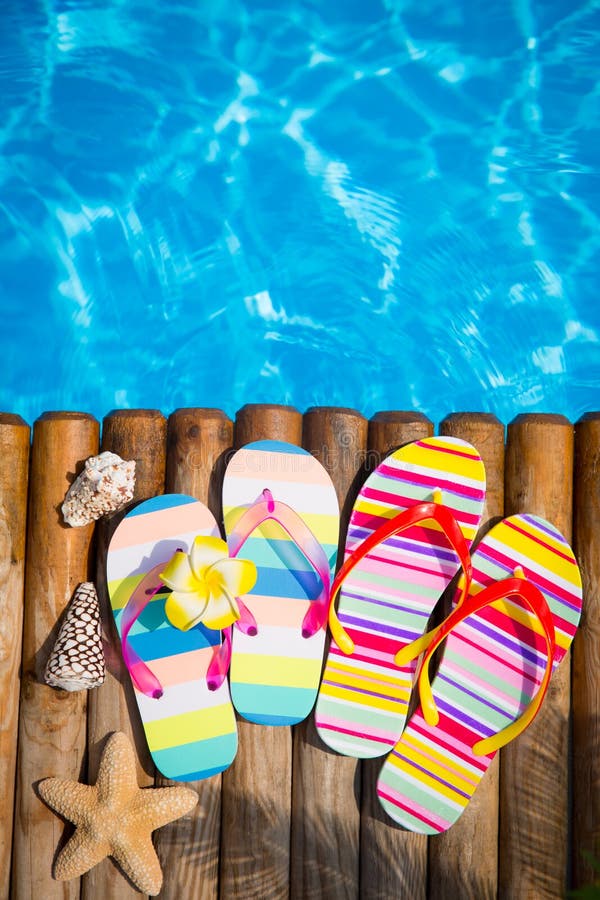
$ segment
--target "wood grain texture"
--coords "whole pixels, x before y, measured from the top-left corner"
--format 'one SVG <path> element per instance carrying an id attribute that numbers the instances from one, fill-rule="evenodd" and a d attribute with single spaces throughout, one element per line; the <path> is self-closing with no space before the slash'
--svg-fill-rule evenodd
<path id="1" fill-rule="evenodd" d="M 141 786 L 151 785 L 154 781 L 154 770 L 141 724 L 132 686 L 122 655 L 106 588 L 106 553 L 110 538 L 126 511 L 100 523 L 98 531 L 96 580 L 106 640 L 107 676 L 103 686 L 90 694 L 88 715 L 89 775 L 91 784 L 95 781 L 101 753 L 108 735 L 115 731 L 123 731 L 130 737 L 136 749 L 138 758 L 138 779 Z M 166 420 L 158 410 L 120 410 L 110 413 L 103 421 L 102 449 L 113 451 L 124 459 L 136 461 L 136 477 L 133 504 L 164 492 L 166 449 Z M 140 893 L 130 885 L 111 860 L 105 859 L 82 878 L 82 898 L 90 900 L 103 899 L 126 900 L 130 897 L 139 899 Z"/>
<path id="2" fill-rule="evenodd" d="M 429 839 L 429 900 L 444 900 L 448 897 L 459 897 L 463 900 L 491 900 L 497 896 L 498 877 L 499 790 L 499 755 L 491 765 L 460 819 L 445 833 Z M 449 416 L 440 424 L 440 434 L 468 440 L 479 452 L 484 462 L 486 474 L 486 500 L 479 538 L 502 517 L 504 505 L 504 427 L 494 415 L 461 413 Z"/>
<path id="3" fill-rule="evenodd" d="M 160 896 L 164 900 L 180 900 L 187 897 L 197 900 L 214 900 L 218 895 L 218 888 L 221 812 L 221 774 L 207 779 L 188 783 L 199 795 L 198 806 L 189 814 L 156 832 L 156 847 L 166 879 Z M 233 423 L 223 412 L 213 409 L 178 409 L 168 419 L 166 492 L 188 494 L 207 504 L 219 522 L 221 520 L 221 486 L 225 459 L 233 444 Z M 157 773 L 156 786 L 176 784 Z"/>
<path id="4" fill-rule="evenodd" d="M 30 440 L 30 427 L 18 416 L 0 413 L 0 594 L 2 598 L 2 614 L 0 618 L 0 897 L 7 897 L 9 893 L 18 729 L 19 697 L 19 674 L 21 665 L 22 645 L 25 557 Z"/>
<path id="5" fill-rule="evenodd" d="M 499 858 L 499 897 L 524 900 L 565 897 L 569 832 L 568 807 L 568 764 L 570 685 L 570 653 L 553 675 L 542 710 L 527 731 L 501 751 L 500 803 L 501 807 Z M 519 416 L 508 426 L 505 473 L 505 515 L 527 512 L 543 516 L 557 527 L 567 540 L 571 540 L 574 430 L 566 418 L 556 415 L 533 414 Z"/>
<path id="6" fill-rule="evenodd" d="M 573 645 L 572 713 L 573 717 L 573 762 L 574 766 L 572 819 L 573 825 L 573 880 L 576 887 L 588 886 L 599 876 L 594 870 L 589 856 L 600 862 L 600 413 L 593 413 L 583 417 L 575 426 L 575 456 L 574 549 L 582 572 L 584 599 L 581 624 Z"/>
<path id="7" fill-rule="evenodd" d="M 12 895 L 15 900 L 41 898 L 79 898 L 80 879 L 59 883 L 51 877 L 52 862 L 65 837 L 65 825 L 37 796 L 35 786 L 43 777 L 54 776 L 76 779 L 85 774 L 86 718 L 87 692 L 71 693 L 49 687 L 43 681 L 44 668 L 58 633 L 61 617 L 77 585 L 91 577 L 91 553 L 94 525 L 72 528 L 64 524 L 60 508 L 70 484 L 82 468 L 84 460 L 98 451 L 99 425 L 95 419 L 85 414 L 56 412 L 44 414 L 34 423 L 28 512 L 22 670 L 12 884 Z"/>
<path id="8" fill-rule="evenodd" d="M 312 714 L 307 720 L 294 728 L 294 745 L 292 811 L 292 852 L 290 882 L 291 896 L 300 900 L 314 900 L 320 898 L 356 898 L 359 893 L 360 781 L 360 768 L 357 760 L 337 755 L 323 744 L 317 735 Z M 358 412 L 348 409 L 324 407 L 308 409 L 304 417 L 303 444 L 327 469 L 335 486 L 342 513 L 340 548 L 344 547 L 347 522 L 358 485 L 365 476 L 367 422 Z"/>
<path id="9" fill-rule="evenodd" d="M 385 813 L 377 797 L 376 785 L 384 758 L 362 761 L 362 801 L 360 847 L 361 872 L 360 895 L 365 900 L 395 900 L 408 896 L 413 900 L 425 900 L 427 884 L 427 838 L 401 829 Z M 424 416 L 417 413 L 387 411 L 378 413 L 369 421 L 368 442 L 368 464 L 370 472 L 390 453 L 401 445 L 433 435 L 433 424 Z"/>
<path id="10" fill-rule="evenodd" d="M 271 900 L 287 897 L 289 889 L 292 770 L 291 731 L 289 727 L 256 725 L 238 717 L 239 750 L 232 765 L 222 776 L 222 818 L 220 896 L 224 898 L 242 897 L 255 900 Z M 276 439 L 300 445 L 302 435 L 302 418 L 296 409 L 284 406 L 252 404 L 245 406 L 237 413 L 234 431 L 234 442 L 236 449 L 253 440 Z"/>

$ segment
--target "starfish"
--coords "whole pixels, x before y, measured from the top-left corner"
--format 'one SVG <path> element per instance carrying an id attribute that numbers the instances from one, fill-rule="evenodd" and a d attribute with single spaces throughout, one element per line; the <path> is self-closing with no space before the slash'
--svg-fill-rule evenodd
<path id="1" fill-rule="evenodd" d="M 125 734 L 117 731 L 109 738 L 102 753 L 97 780 L 94 786 L 55 777 L 43 780 L 39 785 L 39 792 L 43 800 L 57 813 L 76 825 L 76 831 L 56 859 L 53 876 L 58 880 L 65 880 L 82 875 L 108 856 L 112 856 L 132 882 L 142 892 L 153 896 L 159 893 L 163 879 L 161 867 L 151 840 L 152 832 L 187 813 L 197 804 L 198 796 L 194 791 L 182 786 L 143 789 L 138 786 L 133 746 Z"/>

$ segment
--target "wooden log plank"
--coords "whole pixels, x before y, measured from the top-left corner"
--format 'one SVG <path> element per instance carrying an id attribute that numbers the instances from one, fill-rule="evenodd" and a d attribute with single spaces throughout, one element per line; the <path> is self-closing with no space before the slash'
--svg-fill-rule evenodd
<path id="1" fill-rule="evenodd" d="M 568 788 L 568 742 L 570 695 L 570 669 L 568 655 L 552 678 L 542 710 L 530 727 L 516 740 L 501 751 L 500 799 L 499 894 L 500 898 L 556 898 L 565 896 L 569 831 L 567 792 Z M 519 415 L 508 427 L 505 472 L 505 515 L 524 512 L 541 515 L 551 522 L 570 540 L 572 528 L 573 426 L 563 416 L 544 414 Z"/>
<path id="2" fill-rule="evenodd" d="M 218 895 L 218 882 L 221 815 L 221 774 L 208 779 L 188 784 L 199 794 L 199 803 L 189 816 L 182 818 L 159 830 L 156 835 L 156 846 L 165 877 L 161 897 L 165 900 L 189 897 L 195 900 L 214 900 Z M 221 520 L 221 487 L 225 458 L 233 443 L 233 423 L 222 411 L 214 409 L 190 409 L 177 409 L 168 419 L 166 492 L 188 494 L 207 504 L 217 519 Z M 156 785 L 176 784 L 157 773 Z"/>
<path id="3" fill-rule="evenodd" d="M 497 896 L 498 878 L 499 781 L 499 757 L 497 755 L 463 814 L 455 825 L 443 834 L 429 840 L 429 900 L 444 900 L 448 897 L 459 897 L 463 900 L 491 900 Z M 461 413 L 448 416 L 440 425 L 440 434 L 461 438 L 470 442 L 480 452 L 486 471 L 486 500 L 479 538 L 502 517 L 504 505 L 504 427 L 494 415 Z"/>
<path id="4" fill-rule="evenodd" d="M 60 509 L 69 485 L 81 469 L 86 458 L 98 452 L 99 423 L 87 414 L 56 412 L 43 414 L 34 424 L 27 527 L 26 576 L 23 640 L 23 660 L 19 722 L 19 744 L 13 856 L 12 894 L 15 900 L 38 898 L 80 898 L 80 879 L 64 882 L 54 881 L 51 875 L 52 862 L 65 834 L 64 823 L 40 801 L 32 786 L 47 775 L 77 779 L 85 774 L 86 716 L 87 692 L 72 693 L 54 689 L 43 683 L 44 668 L 58 633 L 61 615 L 71 598 L 77 584 L 90 578 L 93 525 L 71 528 L 64 523 Z"/>
<path id="5" fill-rule="evenodd" d="M 573 672 L 572 695 L 573 725 L 573 770 L 574 774 L 572 819 L 573 827 L 573 879 L 575 887 L 584 887 L 599 879 L 591 860 L 600 861 L 600 412 L 595 412 L 583 417 L 575 426 L 575 462 L 574 547 L 582 573 L 584 593 L 584 600 L 581 624 L 573 645 Z"/>
<path id="6" fill-rule="evenodd" d="M 362 761 L 362 800 L 360 854 L 360 896 L 366 900 L 396 900 L 401 897 L 409 897 L 413 900 L 425 900 L 427 885 L 427 837 L 400 829 L 385 813 L 376 795 L 376 786 L 383 758 Z M 369 421 L 368 442 L 368 470 L 372 470 L 391 452 L 401 445 L 433 435 L 433 424 L 420 413 L 386 411 L 378 413 Z"/>
<path id="7" fill-rule="evenodd" d="M 30 429 L 20 416 L 0 412 L 0 595 L 3 599 L 0 623 L 0 897 L 8 897 L 11 861 L 17 746 L 19 718 L 19 678 L 22 648 L 25 552 L 30 441 Z"/>
<path id="8" fill-rule="evenodd" d="M 292 774 L 291 728 L 256 725 L 238 717 L 239 750 L 232 765 L 222 776 L 222 821 L 220 895 L 225 900 L 236 897 L 260 900 L 287 897 L 289 888 L 291 798 Z M 284 406 L 251 404 L 243 407 L 237 414 L 234 431 L 234 442 L 236 449 L 251 441 L 273 439 L 300 444 L 302 436 L 302 418 L 296 409 Z"/>
<path id="9" fill-rule="evenodd" d="M 307 720 L 294 728 L 294 759 L 293 763 L 291 893 L 292 898 L 311 900 L 318 898 L 354 898 L 359 895 L 360 770 L 357 760 L 341 756 L 326 748 L 319 738 L 311 715 Z M 354 410 L 322 407 L 309 409 L 304 416 L 303 444 L 327 469 L 334 483 L 342 511 L 339 561 L 342 557 L 348 519 L 359 481 L 364 478 L 367 436 L 367 421 Z"/>
<path id="10" fill-rule="evenodd" d="M 148 786 L 154 783 L 154 770 L 141 724 L 133 690 L 122 656 L 106 588 L 106 553 L 110 539 L 124 513 L 120 513 L 101 523 L 98 532 L 96 581 L 106 637 L 107 677 L 103 686 L 90 695 L 88 717 L 89 775 L 92 784 L 96 779 L 100 756 L 107 736 L 114 731 L 122 731 L 129 735 L 137 751 L 139 784 Z M 118 410 L 109 414 L 103 421 L 102 449 L 113 451 L 124 459 L 136 461 L 135 502 L 164 493 L 166 446 L 166 421 L 160 412 L 153 410 Z M 82 895 L 83 899 L 124 900 L 129 897 L 139 899 L 140 893 L 128 883 L 112 861 L 107 858 L 82 878 Z"/>

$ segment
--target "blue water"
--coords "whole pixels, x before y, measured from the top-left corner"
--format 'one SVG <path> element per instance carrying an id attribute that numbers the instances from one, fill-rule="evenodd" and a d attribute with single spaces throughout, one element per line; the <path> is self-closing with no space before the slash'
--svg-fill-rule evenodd
<path id="1" fill-rule="evenodd" d="M 46 409 L 82 409 L 100 417 L 114 407 L 218 406 L 231 414 L 245 402 L 348 405 L 369 415 L 379 409 L 419 409 L 436 421 L 454 410 L 489 410 L 507 422 L 520 412 L 554 411 L 574 419 L 600 405 L 600 184 L 598 176 L 600 3 L 571 0 L 269 0 L 200 0 L 164 3 L 130 0 L 3 0 L 0 30 L 0 313 L 0 407 L 32 420 Z"/>

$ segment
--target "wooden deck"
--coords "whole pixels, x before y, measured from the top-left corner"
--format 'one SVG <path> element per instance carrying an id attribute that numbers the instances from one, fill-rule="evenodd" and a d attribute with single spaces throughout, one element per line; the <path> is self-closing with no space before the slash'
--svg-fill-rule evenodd
<path id="1" fill-rule="evenodd" d="M 406 898 L 536 898 L 563 898 L 568 887 L 592 883 L 594 875 L 586 854 L 600 852 L 600 413 L 586 416 L 574 426 L 559 415 L 520 416 L 506 428 L 489 415 L 456 414 L 439 424 L 438 432 L 470 439 L 483 455 L 488 477 L 486 525 L 504 514 L 527 511 L 548 517 L 573 542 L 584 576 L 584 617 L 571 654 L 555 675 L 542 712 L 529 730 L 500 753 L 462 819 L 445 835 L 429 839 L 399 830 L 381 812 L 373 789 L 380 761 L 357 762 L 324 749 L 310 720 L 294 728 L 267 728 L 239 721 L 239 753 L 226 773 L 193 785 L 201 798 L 193 814 L 155 833 L 164 872 L 163 898 Z M 104 559 L 111 522 L 72 530 L 61 523 L 60 506 L 68 486 L 86 458 L 99 450 L 100 425 L 93 417 L 75 413 L 47 413 L 35 423 L 31 443 L 29 427 L 16 416 L 0 415 L 0 896 L 44 900 L 81 897 L 90 900 L 140 897 L 108 859 L 81 879 L 59 884 L 51 878 L 52 860 L 71 830 L 39 801 L 34 785 L 46 775 L 95 780 L 100 751 L 108 733 L 120 729 L 132 735 L 138 750 L 140 784 L 161 783 L 150 762 L 115 642 L 107 650 L 109 673 L 103 688 L 87 693 L 56 692 L 41 681 L 60 615 L 79 581 L 94 579 L 105 604 Z M 220 481 L 227 452 L 251 440 L 274 438 L 301 444 L 321 459 L 333 478 L 346 517 L 364 474 L 395 446 L 434 432 L 433 423 L 411 412 L 382 412 L 369 421 L 353 410 L 315 407 L 304 414 L 283 406 L 245 406 L 233 423 L 217 409 L 180 409 L 166 419 L 154 410 L 113 411 L 103 421 L 101 447 L 137 461 L 136 500 L 167 491 L 194 494 L 219 514 Z M 112 635 L 112 616 L 104 616 L 108 634 Z"/>

